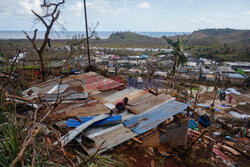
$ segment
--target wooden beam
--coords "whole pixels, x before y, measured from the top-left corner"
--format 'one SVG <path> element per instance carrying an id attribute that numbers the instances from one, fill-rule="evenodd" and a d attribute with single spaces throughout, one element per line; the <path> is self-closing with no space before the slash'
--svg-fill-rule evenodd
<path id="1" fill-rule="evenodd" d="M 144 142 L 134 137 L 132 138 L 131 139 L 139 144 L 142 144 Z"/>
<path id="2" fill-rule="evenodd" d="M 159 127 L 157 128 L 160 132 L 164 133 L 168 132 L 164 129 Z"/>

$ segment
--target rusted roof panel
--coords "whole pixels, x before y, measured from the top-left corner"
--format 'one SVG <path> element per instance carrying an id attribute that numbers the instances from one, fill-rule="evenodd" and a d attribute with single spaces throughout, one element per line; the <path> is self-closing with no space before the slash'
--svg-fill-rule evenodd
<path id="1" fill-rule="evenodd" d="M 65 115 L 66 117 L 75 116 L 81 116 L 83 117 L 96 115 L 101 114 L 108 113 L 111 111 L 108 108 L 101 104 L 97 102 L 95 103 L 91 103 L 87 105 L 86 105 L 76 108 L 70 110 L 66 110 Z"/>
<path id="2" fill-rule="evenodd" d="M 164 103 L 169 100 L 173 100 L 174 98 L 170 96 L 163 94 L 159 94 L 161 95 L 156 96 L 152 94 L 149 93 L 145 95 L 137 98 L 129 102 L 133 107 L 131 108 L 133 109 L 132 112 L 136 114 L 139 114 L 144 112 L 154 107 Z"/>
<path id="3" fill-rule="evenodd" d="M 110 90 L 104 91 L 96 95 L 91 96 L 95 99 L 100 100 L 101 100 L 119 91 L 115 89 Z"/>

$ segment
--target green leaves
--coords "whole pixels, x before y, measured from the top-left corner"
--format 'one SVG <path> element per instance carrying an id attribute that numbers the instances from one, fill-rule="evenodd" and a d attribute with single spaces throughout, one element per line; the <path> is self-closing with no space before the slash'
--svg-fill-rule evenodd
<path id="1" fill-rule="evenodd" d="M 184 65 L 188 60 L 184 53 L 182 51 L 182 45 L 187 43 L 188 40 L 184 40 L 184 39 L 177 38 L 177 40 L 175 41 L 169 38 L 165 37 L 164 38 L 168 43 L 168 44 L 172 46 L 174 50 L 172 51 L 174 52 L 172 52 L 175 57 L 176 60 L 178 60 L 174 62 L 176 63 L 174 66 Z"/>

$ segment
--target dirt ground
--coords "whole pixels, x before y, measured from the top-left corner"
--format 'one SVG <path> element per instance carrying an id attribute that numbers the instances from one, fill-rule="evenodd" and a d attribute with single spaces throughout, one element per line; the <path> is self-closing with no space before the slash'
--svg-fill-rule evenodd
<path id="1" fill-rule="evenodd" d="M 246 102 L 250 103 L 250 88 L 246 88 L 242 89 L 238 88 L 237 89 L 235 88 L 237 91 L 241 93 L 241 95 L 236 95 L 238 94 L 231 93 L 233 96 L 235 101 L 233 102 L 237 103 L 242 102 Z M 207 102 L 205 101 L 210 100 L 214 98 L 215 92 L 207 92 L 202 94 L 201 93 L 199 100 L 200 103 Z M 216 97 L 218 99 L 219 99 L 218 94 L 217 92 Z M 227 101 L 227 97 L 226 95 L 226 99 Z"/>

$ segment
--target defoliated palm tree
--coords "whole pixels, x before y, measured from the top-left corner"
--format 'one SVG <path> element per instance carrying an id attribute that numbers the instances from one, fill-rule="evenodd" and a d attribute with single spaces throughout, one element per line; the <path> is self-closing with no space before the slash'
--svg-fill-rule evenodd
<path id="1" fill-rule="evenodd" d="M 183 66 L 188 60 L 184 53 L 182 51 L 182 45 L 186 43 L 189 40 L 181 40 L 178 38 L 177 37 L 177 41 L 175 41 L 169 38 L 165 37 L 163 37 L 167 42 L 169 45 L 173 47 L 173 51 L 169 52 L 172 53 L 174 57 L 173 57 L 172 74 L 172 89 L 174 86 L 174 81 L 176 69 L 177 68 L 181 65 Z"/>

